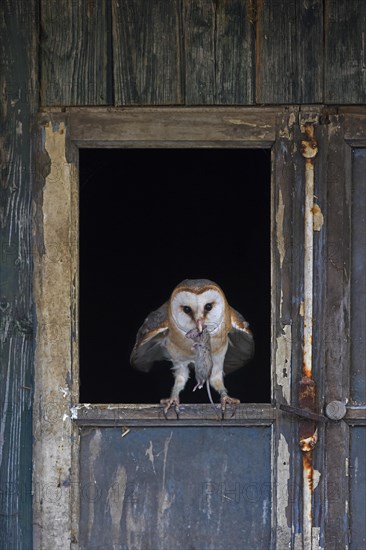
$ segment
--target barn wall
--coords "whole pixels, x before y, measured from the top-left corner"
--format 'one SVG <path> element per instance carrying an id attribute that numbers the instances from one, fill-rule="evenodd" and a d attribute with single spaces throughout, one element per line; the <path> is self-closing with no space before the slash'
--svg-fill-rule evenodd
<path id="1" fill-rule="evenodd" d="M 0 130 L 1 177 L 0 188 L 0 264 L 0 313 L 1 317 L 0 340 L 1 361 L 0 366 L 0 547 L 4 549 L 32 549 L 32 406 L 33 384 L 33 322 L 32 277 L 31 197 L 33 166 L 31 152 L 32 119 L 38 108 L 37 75 L 37 19 L 38 7 L 35 0 L 25 0 L 19 3 L 9 0 L 2 2 L 0 22 L 0 87 L 1 91 Z"/>
<path id="2" fill-rule="evenodd" d="M 161 1 L 131 0 L 100 2 L 93 0 L 41 0 L 41 97 L 43 106 L 74 105 L 191 105 L 335 104 L 366 103 L 366 58 L 364 30 L 366 26 L 366 3 L 362 0 L 218 0 L 177 0 Z"/>

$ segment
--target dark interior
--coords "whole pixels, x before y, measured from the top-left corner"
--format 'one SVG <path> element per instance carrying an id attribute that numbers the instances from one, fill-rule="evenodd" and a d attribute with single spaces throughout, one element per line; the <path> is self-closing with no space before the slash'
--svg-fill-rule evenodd
<path id="1" fill-rule="evenodd" d="M 255 358 L 246 366 L 224 378 L 229 394 L 245 402 L 270 402 L 270 151 L 242 149 L 81 149 L 80 157 L 80 401 L 91 403 L 158 403 L 162 397 L 169 397 L 173 381 L 169 363 L 157 363 L 150 373 L 137 372 L 128 364 L 137 331 L 147 315 L 168 299 L 174 287 L 184 278 L 209 278 L 221 286 L 230 304 L 248 320 L 253 331 L 256 345 Z M 206 390 L 192 392 L 195 376 L 191 377 L 181 395 L 181 402 L 192 403 L 208 402 Z M 218 401 L 218 394 L 212 390 L 214 401 Z"/>

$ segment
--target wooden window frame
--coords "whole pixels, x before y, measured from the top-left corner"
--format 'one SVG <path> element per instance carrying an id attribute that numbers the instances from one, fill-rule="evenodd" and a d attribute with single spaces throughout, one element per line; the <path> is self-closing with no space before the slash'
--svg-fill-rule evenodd
<path id="1" fill-rule="evenodd" d="M 296 403 L 297 376 L 301 369 L 301 321 L 298 304 L 292 304 L 292 295 L 300 296 L 302 260 L 296 253 L 302 246 L 302 220 L 290 231 L 294 218 L 297 188 L 301 189 L 303 161 L 296 148 L 301 136 L 301 120 L 320 122 L 319 108 L 293 108 L 251 107 L 223 108 L 87 108 L 51 109 L 40 115 L 35 143 L 36 187 L 34 194 L 34 282 L 37 325 L 35 358 L 34 437 L 34 545 L 38 548 L 53 547 L 55 539 L 62 548 L 78 548 L 80 495 L 79 478 L 79 430 L 92 426 L 194 426 L 218 425 L 210 405 L 186 405 L 180 421 L 163 419 L 160 405 L 92 405 L 79 403 L 78 308 L 78 148 L 272 148 L 271 232 L 272 286 L 272 331 L 271 346 L 272 404 L 241 404 L 232 419 L 225 420 L 225 424 L 238 426 L 273 425 L 273 472 L 272 517 L 277 549 L 286 547 L 302 534 L 291 532 L 297 512 L 294 497 L 301 483 L 301 473 L 297 466 L 290 468 L 297 460 L 298 448 L 294 436 L 294 420 L 274 407 L 282 403 Z M 334 147 L 366 146 L 364 119 L 348 113 L 346 122 L 337 115 L 329 118 L 334 128 L 345 127 L 345 135 L 333 134 Z M 324 346 L 320 345 L 315 354 L 316 361 L 325 356 Z M 346 418 L 350 423 L 359 412 L 349 409 Z M 320 141 L 331 142 L 331 138 L 319 129 Z M 319 312 L 326 302 L 323 295 L 317 307 Z M 347 186 L 350 176 L 349 159 L 345 178 Z M 339 502 L 334 505 L 334 514 L 340 513 Z M 314 538 L 319 536 L 320 527 L 315 527 Z M 327 366 L 327 379 L 333 367 Z M 338 392 L 330 390 L 329 399 Z"/>

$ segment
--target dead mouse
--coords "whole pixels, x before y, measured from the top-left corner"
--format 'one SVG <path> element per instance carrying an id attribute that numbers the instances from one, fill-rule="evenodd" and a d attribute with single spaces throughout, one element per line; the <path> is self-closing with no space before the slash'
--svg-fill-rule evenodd
<path id="1" fill-rule="evenodd" d="M 195 369 L 195 375 L 197 383 L 193 390 L 194 392 L 197 388 L 201 389 L 204 385 L 206 383 L 207 392 L 211 403 L 216 410 L 211 394 L 209 380 L 213 365 L 211 351 L 210 334 L 206 326 L 204 324 L 200 333 L 197 327 L 186 333 L 186 337 L 192 339 L 194 349 L 196 354 L 194 363 Z"/>

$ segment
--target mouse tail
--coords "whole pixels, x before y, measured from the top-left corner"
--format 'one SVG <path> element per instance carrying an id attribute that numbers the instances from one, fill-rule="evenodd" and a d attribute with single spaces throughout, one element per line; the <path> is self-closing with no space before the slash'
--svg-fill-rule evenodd
<path id="1" fill-rule="evenodd" d="M 220 420 L 220 417 L 218 413 L 217 412 L 215 404 L 213 401 L 211 393 L 209 380 L 207 377 L 206 382 L 206 386 L 209 399 L 214 409 L 216 415 Z"/>

